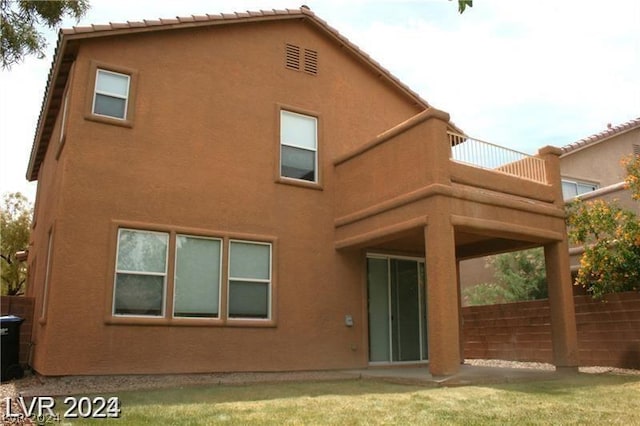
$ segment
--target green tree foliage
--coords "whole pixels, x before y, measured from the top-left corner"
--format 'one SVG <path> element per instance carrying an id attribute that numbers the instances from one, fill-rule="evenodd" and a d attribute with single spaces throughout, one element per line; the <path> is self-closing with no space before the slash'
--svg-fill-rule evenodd
<path id="1" fill-rule="evenodd" d="M 544 255 L 542 247 L 533 249 L 492 256 L 487 259 L 487 267 L 494 267 L 494 282 L 484 283 L 466 289 L 463 294 L 468 305 L 482 305 L 548 298 Z"/>
<path id="2" fill-rule="evenodd" d="M 28 249 L 31 225 L 32 208 L 27 198 L 20 193 L 4 193 L 2 208 L 0 212 L 0 255 L 2 295 L 19 295 L 24 294 L 26 278 L 26 263 L 15 260 L 16 252 Z"/>
<path id="3" fill-rule="evenodd" d="M 626 188 L 630 190 L 632 199 L 640 201 L 640 155 L 632 155 L 622 159 L 622 164 L 625 169 L 627 173 L 625 180 Z"/>
<path id="4" fill-rule="evenodd" d="M 10 69 L 12 65 L 20 62 L 24 56 L 34 54 L 40 58 L 44 58 L 44 50 L 46 46 L 45 38 L 38 28 L 44 26 L 51 28 L 58 26 L 66 15 L 79 20 L 89 8 L 89 0 L 59 0 L 55 1 L 21 0 L 0 0 L 1 19 L 0 21 L 2 69 Z"/>
<path id="5" fill-rule="evenodd" d="M 595 298 L 599 298 L 608 293 L 640 290 L 640 220 L 634 212 L 621 207 L 614 201 L 608 202 L 603 200 L 583 201 L 579 199 L 567 204 L 567 223 L 569 227 L 568 237 L 572 243 L 583 246 L 584 252 L 580 260 L 580 266 L 575 283 L 582 286 Z M 622 161 L 628 173 L 626 180 L 627 188 L 631 190 L 633 199 L 640 200 L 640 156 L 633 156 Z"/>
<path id="6" fill-rule="evenodd" d="M 615 201 L 609 202 L 601 200 L 586 201 L 577 200 L 567 204 L 567 223 L 569 227 L 568 235 L 571 242 L 584 247 L 584 252 L 580 260 L 580 266 L 575 283 L 584 287 L 595 298 L 599 298 L 608 293 L 640 290 L 640 220 L 634 212 L 620 207 Z M 640 200 L 640 156 L 633 155 L 621 160 L 627 174 L 625 180 L 627 189 L 631 191 L 632 200 Z"/>
<path id="7" fill-rule="evenodd" d="M 461 15 L 464 11 L 465 11 L 467 7 L 473 7 L 473 0 L 458 0 L 458 10 Z"/>

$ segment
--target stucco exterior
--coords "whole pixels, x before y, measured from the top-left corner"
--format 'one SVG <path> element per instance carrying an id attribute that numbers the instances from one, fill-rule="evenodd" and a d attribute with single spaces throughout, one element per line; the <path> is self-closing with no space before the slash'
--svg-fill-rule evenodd
<path id="1" fill-rule="evenodd" d="M 632 199 L 630 191 L 626 189 L 624 182 L 627 173 L 622 165 L 622 160 L 632 155 L 640 155 L 640 117 L 615 126 L 609 125 L 606 130 L 563 147 L 563 153 L 560 158 L 561 173 L 563 181 L 593 183 L 597 190 L 578 195 L 584 202 L 599 199 L 615 203 L 640 215 L 640 203 Z M 570 248 L 570 257 L 571 269 L 574 273 L 579 269 L 583 248 L 578 246 Z"/>
<path id="2" fill-rule="evenodd" d="M 640 156 L 640 118 L 624 124 L 618 128 L 609 128 L 601 134 L 591 136 L 591 140 L 587 138 L 563 147 L 564 152 L 561 158 L 561 172 L 564 179 L 583 181 L 596 183 L 601 188 L 609 186 L 623 181 L 625 177 L 625 172 L 621 164 L 622 159 L 634 153 L 634 145 L 636 151 Z"/>
<path id="3" fill-rule="evenodd" d="M 32 366 L 43 375 L 303 370 L 356 368 L 368 366 L 367 281 L 367 252 L 399 253 L 426 259 L 430 372 L 437 375 L 455 374 L 460 364 L 458 259 L 512 247 L 545 245 L 554 288 L 556 359 L 559 366 L 575 366 L 575 327 L 569 277 L 562 270 L 567 261 L 557 150 L 545 148 L 540 154 L 547 166 L 547 183 L 537 183 L 452 162 L 447 131 L 453 128 L 448 115 L 431 107 L 306 8 L 294 11 L 249 14 L 142 25 L 114 25 L 62 33 L 46 94 L 27 177 L 39 180 L 30 258 L 29 295 L 37 298 Z M 119 315 L 114 312 L 114 288 L 118 273 L 119 229 L 154 231 L 167 236 L 168 246 L 161 316 Z M 172 316 L 176 261 L 176 234 L 217 239 L 221 245 L 219 310 L 213 318 L 188 318 Z M 229 316 L 230 246 L 237 240 L 270 245 L 269 315 L 259 320 Z M 317 119 L 317 177 L 311 181 L 281 177 L 280 114 L 284 110 Z M 96 71 L 102 69 L 129 76 L 128 110 L 124 121 L 106 118 L 92 112 Z M 289 69 L 286 58 L 291 45 L 317 53 L 316 72 Z"/>

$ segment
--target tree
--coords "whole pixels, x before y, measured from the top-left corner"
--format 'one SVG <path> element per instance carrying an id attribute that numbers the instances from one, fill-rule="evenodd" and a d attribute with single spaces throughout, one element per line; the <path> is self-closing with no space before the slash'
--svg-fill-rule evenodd
<path id="1" fill-rule="evenodd" d="M 640 218 L 632 211 L 621 207 L 614 201 L 607 202 L 603 200 L 583 201 L 579 199 L 567 204 L 567 224 L 569 228 L 568 236 L 572 243 L 580 245 L 584 248 L 575 284 L 583 286 L 594 298 L 599 298 L 608 293 L 640 290 Z M 640 200 L 640 156 L 635 155 L 624 159 L 622 163 L 628 174 L 625 181 L 633 199 Z"/>
<path id="2" fill-rule="evenodd" d="M 18 261 L 15 257 L 16 252 L 28 249 L 31 224 L 32 208 L 27 198 L 20 193 L 4 193 L 2 210 L 0 212 L 0 252 L 2 295 L 20 295 L 25 293 L 26 271 L 26 266 L 25 262 Z"/>
<path id="3" fill-rule="evenodd" d="M 38 26 L 45 26 L 51 28 L 58 26 L 66 15 L 78 20 L 85 14 L 89 7 L 89 0 L 67 0 L 49 1 L 27 0 L 0 0 L 1 19 L 0 24 L 1 42 L 0 47 L 3 69 L 10 69 L 12 65 L 18 63 L 27 55 L 35 54 L 41 59 L 45 57 L 44 52 L 46 44 L 43 34 L 38 30 Z"/>
<path id="4" fill-rule="evenodd" d="M 487 267 L 494 267 L 494 282 L 478 284 L 465 290 L 464 297 L 469 305 L 480 305 L 540 299 L 549 297 L 546 280 L 546 273 L 544 255 L 542 248 L 533 249 L 492 256 L 487 259 Z"/>
<path id="5" fill-rule="evenodd" d="M 570 242 L 584 246 L 584 252 L 580 260 L 580 266 L 575 284 L 585 287 L 596 299 L 608 293 L 640 290 L 640 220 L 634 212 L 619 206 L 615 201 L 607 202 L 602 200 L 586 201 L 577 200 L 567 204 L 567 220 Z M 640 200 L 640 156 L 633 155 L 622 160 L 627 173 L 625 180 L 626 188 L 631 191 L 632 200 Z"/>
<path id="6" fill-rule="evenodd" d="M 467 7 L 473 7 L 473 0 L 458 0 L 458 10 L 460 14 L 461 14 L 465 11 Z"/>
<path id="7" fill-rule="evenodd" d="M 640 155 L 632 155 L 622 159 L 624 160 L 621 162 L 627 173 L 625 180 L 626 188 L 630 190 L 632 199 L 640 201 Z"/>

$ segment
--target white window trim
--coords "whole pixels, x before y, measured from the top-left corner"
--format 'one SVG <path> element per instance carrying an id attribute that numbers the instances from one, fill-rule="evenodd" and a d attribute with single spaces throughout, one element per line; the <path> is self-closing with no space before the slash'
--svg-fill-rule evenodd
<path id="1" fill-rule="evenodd" d="M 53 236 L 53 230 L 49 230 L 48 237 L 47 250 L 45 276 L 43 290 L 43 299 L 41 314 L 41 320 L 45 320 L 47 310 L 49 294 L 49 285 L 50 279 L 52 258 Z"/>
<path id="2" fill-rule="evenodd" d="M 128 114 L 128 109 L 129 97 L 131 82 L 131 76 L 127 74 L 112 71 L 100 68 L 96 68 L 96 73 L 94 89 L 94 93 L 92 105 L 92 114 L 101 117 L 105 117 L 117 120 L 126 121 Z M 125 101 L 124 110 L 124 117 L 117 117 L 109 115 L 100 114 L 95 112 L 96 97 L 98 94 L 111 97 L 122 99 Z M 110 92 L 104 91 L 99 91 L 98 88 L 99 77 L 101 72 L 115 75 L 119 76 L 123 76 L 127 78 L 127 88 L 125 96 L 118 94 Z"/>
<path id="3" fill-rule="evenodd" d="M 117 235 L 117 242 L 115 264 L 115 269 L 113 285 L 112 306 L 111 312 L 114 317 L 145 318 L 164 318 L 166 314 L 165 310 L 167 291 L 167 279 L 168 271 L 169 251 L 171 236 L 169 232 L 164 232 L 127 228 L 119 228 Z M 163 292 L 160 315 L 145 315 L 123 314 L 117 314 L 115 310 L 117 282 L 118 273 L 122 273 L 134 275 L 157 276 L 163 276 Z M 147 272 L 120 270 L 118 268 L 120 237 L 121 231 L 127 231 L 143 233 L 156 234 L 167 236 L 167 241 L 165 253 L 165 268 L 164 273 L 158 272 Z"/>
<path id="4" fill-rule="evenodd" d="M 68 105 L 69 89 L 68 86 L 65 90 L 64 95 L 62 113 L 60 124 L 60 131 L 59 142 L 60 144 L 64 141 L 66 128 L 65 130 L 66 125 L 67 111 Z"/>
<path id="5" fill-rule="evenodd" d="M 280 161 L 279 170 L 280 177 L 284 179 L 291 179 L 296 181 L 312 183 L 319 183 L 318 158 L 318 118 L 312 115 L 304 114 L 285 109 L 280 109 L 280 146 L 286 146 L 309 151 L 314 153 L 314 180 L 310 181 L 305 179 L 296 178 L 282 175 L 282 153 L 279 154 Z M 315 148 L 311 149 L 311 148 L 301 146 L 294 143 L 285 143 L 282 139 L 282 117 L 284 113 L 313 119 L 315 124 L 315 133 L 314 138 L 315 144 Z"/>
<path id="6" fill-rule="evenodd" d="M 205 321 L 213 319 L 221 319 L 222 291 L 222 276 L 224 241 L 220 238 L 199 236 L 181 233 L 175 235 L 176 246 L 175 244 L 174 265 L 173 290 L 173 297 L 171 314 L 171 318 L 201 320 Z M 179 316 L 175 316 L 175 304 L 177 284 L 176 286 L 178 254 L 177 239 L 180 237 L 218 241 L 220 245 L 219 267 L 218 274 L 218 286 L 217 315 L 213 317 L 201 317 Z"/>
<path id="7" fill-rule="evenodd" d="M 272 243 L 268 242 L 234 239 L 230 239 L 228 246 L 228 257 L 227 268 L 228 272 L 227 285 L 227 304 L 226 315 L 228 320 L 237 321 L 271 321 L 272 317 L 272 295 L 273 291 L 272 282 L 273 257 L 272 256 L 273 248 Z M 229 311 L 229 299 L 230 295 L 231 281 L 237 281 L 263 283 L 267 284 L 268 288 L 267 307 L 267 318 L 242 317 L 231 317 Z M 247 278 L 233 277 L 231 274 L 231 246 L 233 242 L 240 243 L 269 246 L 269 279 L 264 279 Z"/>

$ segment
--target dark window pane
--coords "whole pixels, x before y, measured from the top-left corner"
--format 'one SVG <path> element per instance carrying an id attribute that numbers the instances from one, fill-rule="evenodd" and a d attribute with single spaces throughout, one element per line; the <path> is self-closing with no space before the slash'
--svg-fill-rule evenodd
<path id="1" fill-rule="evenodd" d="M 113 97 L 101 94 L 95 94 L 94 114 L 97 114 L 121 119 L 125 119 L 125 109 L 126 101 L 125 99 Z"/>
<path id="2" fill-rule="evenodd" d="M 287 177 L 305 180 L 315 182 L 315 152 L 309 150 L 283 145 L 281 147 L 281 174 L 283 177 Z"/>
<path id="3" fill-rule="evenodd" d="M 234 281 L 230 281 L 229 292 L 229 317 L 235 318 L 239 317 L 246 318 L 268 318 L 269 283 Z"/>
<path id="4" fill-rule="evenodd" d="M 158 316 L 162 314 L 162 310 L 164 287 L 164 276 L 158 276 L 142 275 L 134 274 L 118 273 L 116 280 L 114 314 L 127 315 L 143 315 Z"/>

